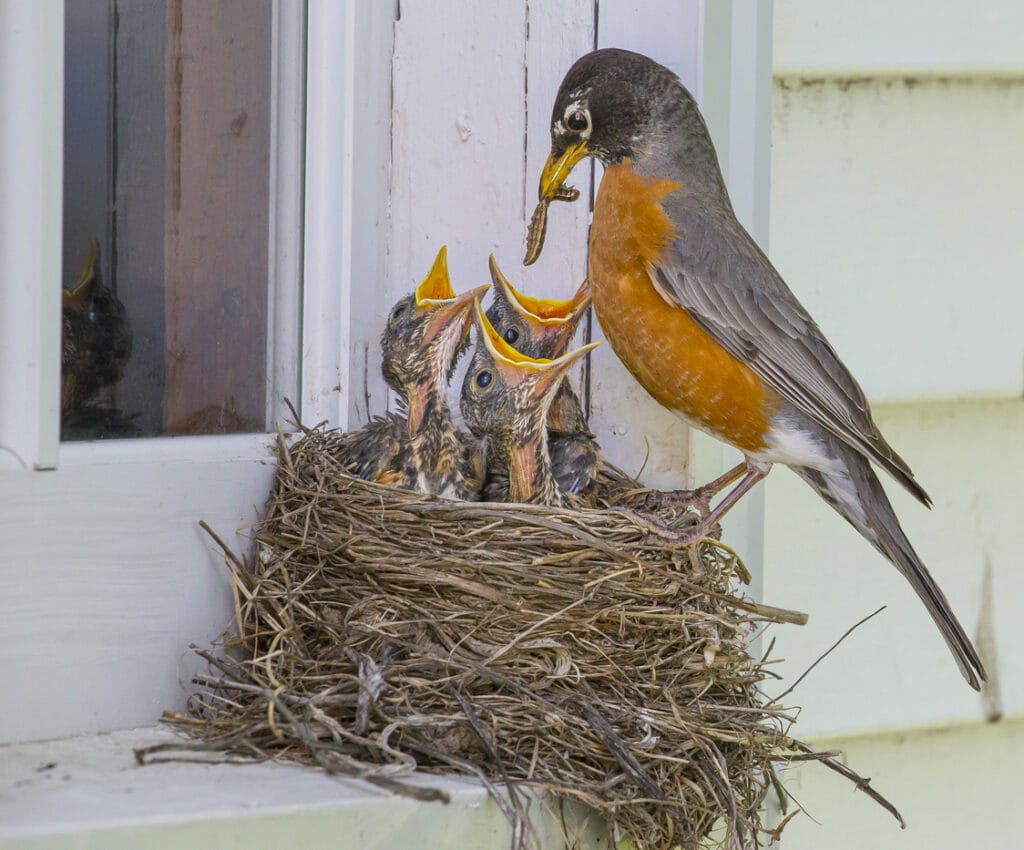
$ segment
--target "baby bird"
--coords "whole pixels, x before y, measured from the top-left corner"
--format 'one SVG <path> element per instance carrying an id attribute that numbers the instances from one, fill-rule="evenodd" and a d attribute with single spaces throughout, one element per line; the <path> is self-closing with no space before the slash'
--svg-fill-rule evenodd
<path id="1" fill-rule="evenodd" d="M 472 432 L 483 434 L 489 467 L 494 463 L 508 471 L 508 500 L 556 506 L 564 504 L 563 493 L 553 474 L 548 449 L 548 413 L 560 383 L 567 370 L 598 343 L 588 344 L 553 360 L 528 357 L 510 346 L 491 324 L 477 300 L 474 311 L 478 335 L 477 354 L 471 364 L 464 388 L 462 411 Z"/>
<path id="2" fill-rule="evenodd" d="M 473 303 L 489 288 L 487 284 L 456 296 L 450 282 L 445 250 L 443 246 L 430 272 L 413 293 L 397 302 L 390 312 L 381 341 L 383 352 L 382 371 L 387 384 L 398 394 L 406 416 L 391 413 L 342 438 L 337 454 L 352 475 L 420 492 L 462 499 L 478 499 L 482 475 L 477 450 L 454 425 L 446 398 L 447 385 L 460 355 L 468 345 Z"/>
<path id="3" fill-rule="evenodd" d="M 491 307 L 487 310 L 487 318 L 503 340 L 527 357 L 550 359 L 558 357 L 565 352 L 590 303 L 589 289 L 585 280 L 572 298 L 565 300 L 536 299 L 518 292 L 502 273 L 492 255 L 489 262 L 493 286 Z M 576 495 L 587 487 L 600 465 L 600 449 L 589 428 L 578 397 L 566 375 L 560 384 L 548 414 L 549 448 L 553 473 L 563 492 Z M 507 489 L 507 471 L 494 467 L 488 471 L 490 496 L 496 498 Z M 467 376 L 461 393 L 464 400 L 469 389 Z M 484 356 L 479 348 L 473 358 Z M 470 371 L 479 364 L 475 358 Z"/>
<path id="4" fill-rule="evenodd" d="M 62 295 L 62 353 L 61 410 L 65 412 L 80 409 L 93 402 L 102 390 L 120 381 L 132 350 L 133 336 L 122 301 L 100 279 L 98 242 L 93 238 L 85 265 L 73 289 L 64 289 Z"/>

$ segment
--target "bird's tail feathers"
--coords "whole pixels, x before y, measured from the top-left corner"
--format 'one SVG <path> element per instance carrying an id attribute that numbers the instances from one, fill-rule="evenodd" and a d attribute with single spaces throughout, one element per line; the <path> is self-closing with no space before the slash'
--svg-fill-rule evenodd
<path id="1" fill-rule="evenodd" d="M 953 612 L 943 592 L 916 553 L 902 529 L 881 483 L 867 460 L 854 450 L 844 445 L 836 445 L 847 473 L 824 473 L 816 469 L 794 467 L 794 471 L 824 498 L 830 505 L 865 537 L 904 575 L 926 607 L 943 636 L 966 681 L 977 691 L 987 678 L 983 665 L 974 647 Z"/>

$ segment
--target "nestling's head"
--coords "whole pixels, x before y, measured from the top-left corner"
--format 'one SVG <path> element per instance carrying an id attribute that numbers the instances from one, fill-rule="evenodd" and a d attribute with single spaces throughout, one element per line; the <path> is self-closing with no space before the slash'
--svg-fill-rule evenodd
<path id="1" fill-rule="evenodd" d="M 383 376 L 387 382 L 407 403 L 417 387 L 423 391 L 446 386 L 460 356 L 468 346 L 474 299 L 482 295 L 490 287 L 486 284 L 456 296 L 451 283 L 446 260 L 446 249 L 442 247 L 428 276 L 419 284 L 414 292 L 398 301 L 391 310 L 381 339 Z"/>

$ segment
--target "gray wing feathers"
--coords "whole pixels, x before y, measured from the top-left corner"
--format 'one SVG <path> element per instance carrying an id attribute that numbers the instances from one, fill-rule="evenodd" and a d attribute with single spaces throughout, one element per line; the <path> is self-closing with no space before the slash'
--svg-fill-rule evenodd
<path id="1" fill-rule="evenodd" d="M 680 234 L 665 262 L 652 269 L 658 287 L 688 312 L 701 327 L 734 356 L 748 364 L 777 393 L 845 443 L 879 464 L 926 506 L 931 501 L 906 464 L 887 443 L 875 424 L 863 392 L 811 318 L 762 252 L 728 210 L 715 215 L 705 212 L 698 214 L 679 208 L 670 210 Z"/>

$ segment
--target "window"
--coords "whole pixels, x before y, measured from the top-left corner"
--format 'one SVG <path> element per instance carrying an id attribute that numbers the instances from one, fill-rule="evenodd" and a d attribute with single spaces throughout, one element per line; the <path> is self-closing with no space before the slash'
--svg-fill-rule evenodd
<path id="1" fill-rule="evenodd" d="M 280 239 L 299 240 L 300 185 L 277 180 L 281 173 L 302 174 L 300 169 L 279 169 L 281 155 L 301 156 L 301 47 L 284 70 L 279 64 L 278 17 L 301 14 L 302 6 L 261 0 L 67 0 L 65 10 L 64 220 L 61 379 L 61 438 L 66 440 L 167 435 L 264 432 L 280 414 L 284 396 L 295 399 L 298 391 L 297 327 L 276 327 L 285 299 L 297 300 L 299 267 L 279 268 Z M 292 235 L 272 228 L 271 215 L 289 217 L 295 222 Z M 283 126 L 297 112 L 296 126 Z"/>

